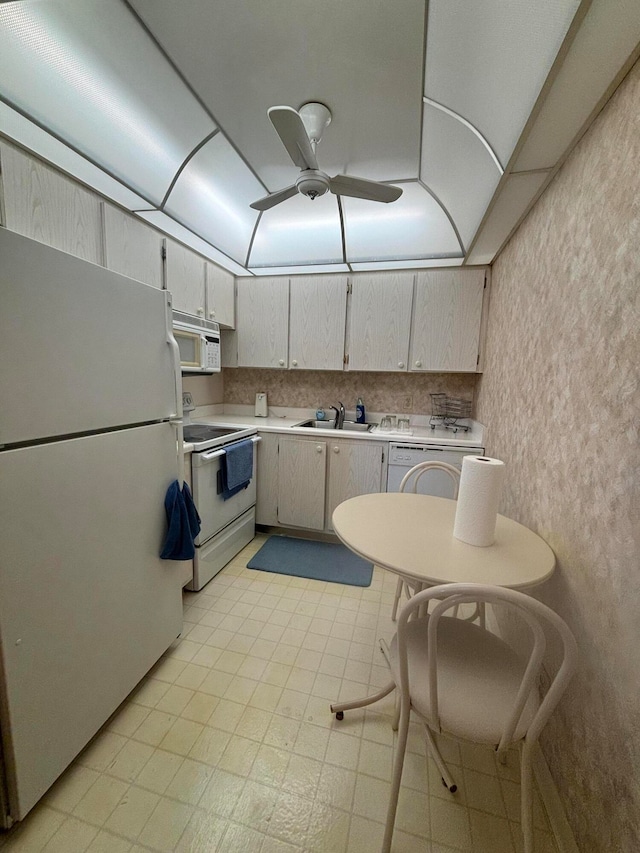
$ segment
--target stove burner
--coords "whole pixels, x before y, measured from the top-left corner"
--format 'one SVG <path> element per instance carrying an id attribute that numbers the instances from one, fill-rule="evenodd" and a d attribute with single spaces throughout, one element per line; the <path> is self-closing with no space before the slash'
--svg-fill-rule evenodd
<path id="1" fill-rule="evenodd" d="M 184 440 L 191 443 L 201 442 L 219 438 L 237 433 L 239 429 L 218 427 L 206 425 L 185 425 L 183 429 Z"/>

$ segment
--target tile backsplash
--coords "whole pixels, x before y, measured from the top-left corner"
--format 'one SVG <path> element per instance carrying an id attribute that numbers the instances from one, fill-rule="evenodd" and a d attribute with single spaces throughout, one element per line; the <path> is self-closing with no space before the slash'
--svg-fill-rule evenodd
<path id="1" fill-rule="evenodd" d="M 256 391 L 267 392 L 269 405 L 299 408 L 314 408 L 319 405 L 328 406 L 341 401 L 348 410 L 355 409 L 357 397 L 362 397 L 367 411 L 401 413 L 431 414 L 430 394 L 441 392 L 466 399 L 473 399 L 479 375 L 462 373 L 423 373 L 312 371 L 235 368 L 223 370 L 225 404 L 250 405 L 254 403 Z"/>

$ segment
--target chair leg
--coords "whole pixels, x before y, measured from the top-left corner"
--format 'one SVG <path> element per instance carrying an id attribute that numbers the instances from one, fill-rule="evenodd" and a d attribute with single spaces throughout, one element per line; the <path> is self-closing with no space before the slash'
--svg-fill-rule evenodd
<path id="1" fill-rule="evenodd" d="M 391 726 L 393 731 L 398 731 L 401 709 L 401 697 L 399 691 L 397 691 L 395 699 L 394 716 L 392 720 Z"/>
<path id="2" fill-rule="evenodd" d="M 402 577 L 398 577 L 394 602 L 391 618 L 395 623 L 397 616 L 397 612 L 399 604 L 403 591 L 404 582 Z"/>
<path id="3" fill-rule="evenodd" d="M 432 733 L 428 726 L 425 723 L 425 729 L 428 748 L 440 772 L 443 784 L 448 788 L 451 793 L 457 792 L 457 786 L 444 761 L 438 748 Z"/>
<path id="4" fill-rule="evenodd" d="M 408 698 L 402 697 L 400 712 L 400 724 L 394 764 L 392 782 L 384 838 L 381 853 L 390 853 L 393 835 L 397 807 L 409 726 L 410 703 Z"/>
<path id="5" fill-rule="evenodd" d="M 524 845 L 524 853 L 534 853 L 533 822 L 533 792 L 532 769 L 531 746 L 525 740 L 522 745 L 521 754 L 521 823 Z"/>

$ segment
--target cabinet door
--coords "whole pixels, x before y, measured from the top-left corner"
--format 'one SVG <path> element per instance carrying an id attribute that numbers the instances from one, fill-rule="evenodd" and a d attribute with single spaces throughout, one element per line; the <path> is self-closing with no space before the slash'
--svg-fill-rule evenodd
<path id="1" fill-rule="evenodd" d="M 477 370 L 485 274 L 483 269 L 463 270 L 436 270 L 417 273 L 411 353 L 411 370 L 473 372 Z"/>
<path id="2" fill-rule="evenodd" d="M 105 266 L 111 270 L 158 288 L 162 288 L 162 235 L 144 223 L 103 202 L 103 215 L 105 250 Z"/>
<path id="3" fill-rule="evenodd" d="M 326 527 L 332 529 L 332 514 L 336 507 L 345 500 L 360 495 L 384 491 L 383 478 L 384 444 L 367 441 L 329 440 L 329 470 Z"/>
<path id="4" fill-rule="evenodd" d="M 206 261 L 206 292 L 207 318 L 216 321 L 223 327 L 235 329 L 235 280 L 232 274 L 212 263 Z"/>
<path id="5" fill-rule="evenodd" d="M 289 278 L 255 278 L 237 279 L 238 367 L 286 368 L 288 364 L 288 328 Z"/>
<path id="6" fill-rule="evenodd" d="M 342 370 L 344 358 L 347 287 L 347 276 L 327 276 L 299 277 L 291 279 L 290 294 L 289 366 L 295 369 Z"/>
<path id="7" fill-rule="evenodd" d="M 6 228 L 68 253 L 97 264 L 103 264 L 100 200 L 77 183 L 45 164 L 4 143 L 0 143 L 0 161 L 4 199 L 4 224 Z"/>
<path id="8" fill-rule="evenodd" d="M 344 501 L 362 495 L 367 495 L 383 491 L 382 474 L 383 453 L 386 445 L 367 441 L 346 441 L 332 439 L 329 443 L 329 485 L 327 491 L 327 529 L 332 530 L 331 518 L 336 507 Z"/>
<path id="9" fill-rule="evenodd" d="M 348 350 L 350 370 L 381 371 L 403 371 L 407 370 L 414 274 L 410 273 L 386 273 L 382 274 L 354 276 L 353 280 Z"/>
<path id="10" fill-rule="evenodd" d="M 182 245 L 166 237 L 166 285 L 173 298 L 173 308 L 178 311 L 205 318 L 205 263 L 204 258 Z"/>
<path id="11" fill-rule="evenodd" d="M 256 523 L 271 526 L 278 524 L 278 457 L 279 435 L 275 433 L 266 433 L 259 433 L 261 440 L 257 446 L 257 489 L 256 512 Z"/>
<path id="12" fill-rule="evenodd" d="M 309 529 L 320 530 L 324 528 L 326 457 L 326 442 L 320 441 L 285 438 L 281 437 L 279 442 L 278 465 L 278 521 L 280 525 L 301 527 Z"/>

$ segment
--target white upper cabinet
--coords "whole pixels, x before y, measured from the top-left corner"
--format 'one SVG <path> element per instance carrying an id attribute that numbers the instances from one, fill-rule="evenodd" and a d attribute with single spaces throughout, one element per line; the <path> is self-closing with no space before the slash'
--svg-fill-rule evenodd
<path id="1" fill-rule="evenodd" d="M 231 329 L 235 328 L 235 280 L 232 274 L 214 264 L 206 261 L 206 313 L 207 319 L 217 322 L 223 327 Z"/>
<path id="2" fill-rule="evenodd" d="M 353 280 L 348 349 L 350 370 L 375 371 L 407 371 L 414 273 L 387 273 L 354 276 Z"/>
<path id="3" fill-rule="evenodd" d="M 105 265 L 108 269 L 158 288 L 162 288 L 162 238 L 161 234 L 138 220 L 107 203 L 103 203 L 103 213 L 105 260 Z"/>
<path id="4" fill-rule="evenodd" d="M 6 228 L 45 244 L 97 264 L 103 264 L 101 215 L 99 198 L 57 171 L 11 146 L 0 142 L 0 161 L 4 207 L 4 224 Z"/>
<path id="5" fill-rule="evenodd" d="M 176 241 L 166 238 L 166 289 L 171 292 L 173 299 L 172 309 L 205 319 L 205 261 L 203 257 L 197 254 Z"/>
<path id="6" fill-rule="evenodd" d="M 259 278 L 238 278 L 237 285 L 237 298 L 238 320 L 237 339 L 238 367 L 288 368 L 288 360 L 289 278 Z"/>
<path id="7" fill-rule="evenodd" d="M 343 370 L 347 292 L 347 276 L 326 275 L 328 276 L 297 277 L 291 279 L 290 290 L 289 366 L 293 369 Z"/>
<path id="8" fill-rule="evenodd" d="M 453 269 L 449 270 L 426 271 L 418 273 L 416 283 L 410 363 L 412 371 L 475 372 L 478 368 L 478 359 L 485 277 L 485 269 Z"/>

